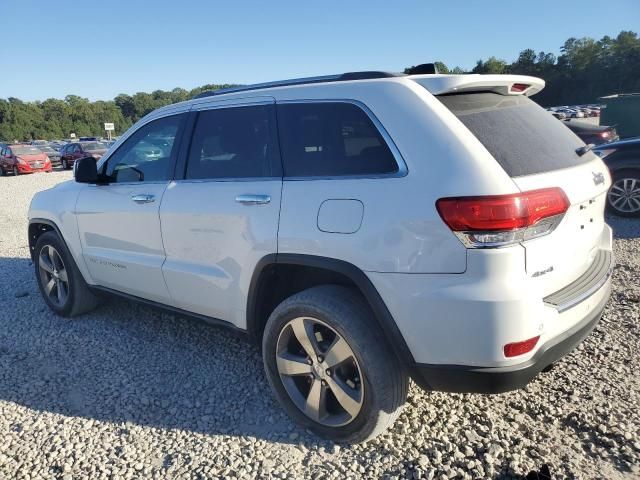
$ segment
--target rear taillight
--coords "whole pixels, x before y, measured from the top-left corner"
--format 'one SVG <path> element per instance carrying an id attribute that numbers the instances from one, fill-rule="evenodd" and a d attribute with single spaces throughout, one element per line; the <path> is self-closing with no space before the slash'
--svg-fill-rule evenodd
<path id="1" fill-rule="evenodd" d="M 541 336 L 537 336 L 524 341 L 506 344 L 504 347 L 504 353 L 505 357 L 513 357 L 517 356 L 522 355 L 531 351 L 535 346 Z"/>
<path id="2" fill-rule="evenodd" d="M 600 135 L 603 138 L 609 138 L 610 136 L 610 132 L 606 131 L 605 132 L 601 132 Z"/>
<path id="3" fill-rule="evenodd" d="M 470 248 L 485 248 L 505 246 L 549 234 L 556 228 L 570 204 L 563 190 L 556 187 L 505 195 L 493 196 L 461 197 L 439 199 L 436 203 L 436 208 L 444 221 L 465 245 Z"/>

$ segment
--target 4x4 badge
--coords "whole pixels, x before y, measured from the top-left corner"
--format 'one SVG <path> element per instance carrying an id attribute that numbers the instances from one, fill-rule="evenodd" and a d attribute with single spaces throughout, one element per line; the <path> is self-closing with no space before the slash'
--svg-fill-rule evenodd
<path id="1" fill-rule="evenodd" d="M 595 185 L 604 184 L 605 180 L 603 173 L 599 172 L 592 172 L 593 177 L 593 181 Z"/>

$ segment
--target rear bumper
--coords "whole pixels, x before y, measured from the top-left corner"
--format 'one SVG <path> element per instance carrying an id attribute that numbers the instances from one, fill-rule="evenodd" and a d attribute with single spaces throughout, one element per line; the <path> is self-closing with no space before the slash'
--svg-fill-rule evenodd
<path id="1" fill-rule="evenodd" d="M 481 367 L 458 365 L 438 365 L 416 364 L 411 372 L 413 380 L 423 389 L 462 393 L 499 393 L 522 388 L 536 377 L 538 373 L 570 352 L 584 340 L 595 327 L 600 319 L 610 295 L 611 287 L 609 277 L 605 284 L 601 287 L 605 292 L 600 301 L 581 321 L 547 342 L 539 348 L 533 357 L 520 364 L 503 367 Z"/>

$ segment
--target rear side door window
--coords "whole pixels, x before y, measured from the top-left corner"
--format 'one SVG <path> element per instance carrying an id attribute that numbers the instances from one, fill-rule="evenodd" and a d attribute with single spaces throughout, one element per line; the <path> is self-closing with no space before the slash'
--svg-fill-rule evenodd
<path id="1" fill-rule="evenodd" d="M 273 105 L 253 105 L 249 106 L 213 109 L 200 112 L 193 134 L 189 151 L 186 173 L 186 179 L 230 179 L 276 177 L 281 177 L 281 167 L 274 118 Z"/>
<path id="2" fill-rule="evenodd" d="M 304 102 L 279 104 L 277 108 L 280 140 L 285 176 L 290 177 L 315 177 L 360 176 L 393 174 L 399 172 L 399 166 L 387 142 L 370 117 L 363 109 L 354 103 L 342 102 Z"/>

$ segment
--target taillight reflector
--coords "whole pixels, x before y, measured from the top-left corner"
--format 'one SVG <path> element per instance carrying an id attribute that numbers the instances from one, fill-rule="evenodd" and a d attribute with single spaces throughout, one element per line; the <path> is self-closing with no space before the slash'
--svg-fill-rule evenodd
<path id="1" fill-rule="evenodd" d="M 460 197 L 439 199 L 436 203 L 437 210 L 444 221 L 453 231 L 498 231 L 513 230 L 528 227 L 545 218 L 566 213 L 570 203 L 562 189 L 555 187 L 513 194 L 494 196 Z"/>
<path id="2" fill-rule="evenodd" d="M 540 337 L 541 336 L 537 336 L 520 342 L 511 343 L 504 345 L 504 353 L 505 357 L 513 357 L 525 354 L 531 351 L 536 345 Z"/>

